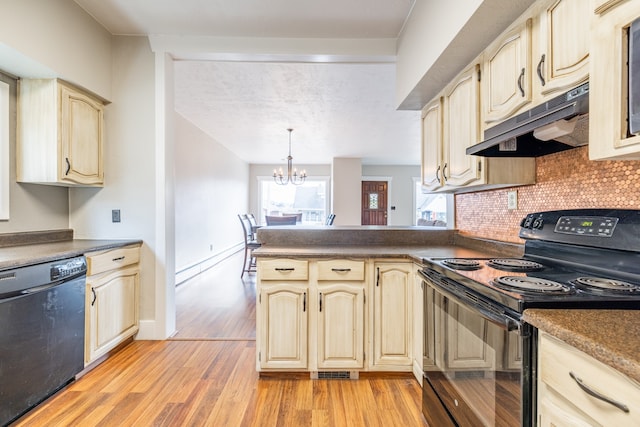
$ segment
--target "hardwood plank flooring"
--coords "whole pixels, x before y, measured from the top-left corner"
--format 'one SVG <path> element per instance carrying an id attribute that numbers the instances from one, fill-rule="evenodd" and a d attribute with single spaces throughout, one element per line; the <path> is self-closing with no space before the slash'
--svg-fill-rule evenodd
<path id="1" fill-rule="evenodd" d="M 176 294 L 178 331 L 173 338 L 165 341 L 135 341 L 17 421 L 14 426 L 235 426 L 243 427 L 298 426 L 326 427 L 343 426 L 426 426 L 421 414 L 421 388 L 410 375 L 385 378 L 364 375 L 360 380 L 332 379 L 311 380 L 304 376 L 289 376 L 285 374 L 260 378 L 255 369 L 255 278 L 252 274 L 243 281 L 239 277 L 241 259 L 235 256 L 178 287 Z"/>

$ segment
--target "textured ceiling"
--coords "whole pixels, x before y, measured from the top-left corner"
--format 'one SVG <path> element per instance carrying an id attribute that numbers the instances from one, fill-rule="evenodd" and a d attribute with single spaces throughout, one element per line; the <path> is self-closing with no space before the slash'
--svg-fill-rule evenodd
<path id="1" fill-rule="evenodd" d="M 175 110 L 248 163 L 261 164 L 281 163 L 288 151 L 288 128 L 292 128 L 292 152 L 294 163 L 327 164 L 335 157 L 360 157 L 363 164 L 389 164 L 400 165 L 420 163 L 420 112 L 395 110 L 395 63 L 217 62 L 213 61 L 180 60 L 175 63 Z M 148 35 L 250 37 L 395 39 L 400 32 L 415 0 L 325 0 L 321 2 L 303 0 L 75 0 L 113 35 Z"/>

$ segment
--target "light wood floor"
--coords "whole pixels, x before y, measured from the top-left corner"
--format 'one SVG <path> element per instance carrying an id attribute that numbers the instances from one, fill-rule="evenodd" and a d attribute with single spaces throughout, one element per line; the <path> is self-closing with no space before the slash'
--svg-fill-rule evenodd
<path id="1" fill-rule="evenodd" d="M 24 426 L 310 426 L 401 426 L 406 427 L 426 425 L 420 413 L 421 391 L 418 383 L 409 375 L 389 378 L 369 376 L 356 380 L 310 380 L 307 376 L 267 378 L 259 378 L 255 370 L 255 277 L 251 275 L 242 282 L 239 277 L 241 259 L 234 257 L 178 287 L 176 294 L 178 331 L 172 339 L 164 341 L 135 341 L 19 420 L 15 425 Z"/>

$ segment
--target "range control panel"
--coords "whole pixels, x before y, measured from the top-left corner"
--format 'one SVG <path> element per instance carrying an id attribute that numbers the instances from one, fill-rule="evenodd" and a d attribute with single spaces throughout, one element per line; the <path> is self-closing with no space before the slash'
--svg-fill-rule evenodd
<path id="1" fill-rule="evenodd" d="M 610 217 L 577 217 L 563 216 L 558 219 L 554 231 L 558 233 L 562 233 L 594 236 L 611 237 L 618 222 L 618 218 Z"/>
<path id="2" fill-rule="evenodd" d="M 534 240 L 578 245 L 639 252 L 640 244 L 640 210 L 612 209 L 575 209 L 541 212 L 528 214 L 520 223 L 519 237 L 528 240 Z"/>

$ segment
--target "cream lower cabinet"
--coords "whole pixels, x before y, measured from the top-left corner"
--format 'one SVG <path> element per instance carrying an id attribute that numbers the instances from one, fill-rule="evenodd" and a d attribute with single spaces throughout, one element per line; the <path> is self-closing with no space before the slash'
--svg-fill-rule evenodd
<path id="1" fill-rule="evenodd" d="M 562 341 L 541 331 L 539 335 L 538 374 L 538 427 L 567 426 L 640 426 L 640 384 L 610 367 Z"/>
<path id="2" fill-rule="evenodd" d="M 258 261 L 257 269 L 258 273 L 257 312 L 257 369 L 287 369 L 306 370 L 308 366 L 308 336 L 309 302 L 308 261 L 292 259 L 267 259 Z"/>
<path id="3" fill-rule="evenodd" d="M 373 359 L 370 366 L 374 370 L 411 370 L 413 363 L 413 346 L 412 342 L 413 324 L 413 305 L 412 300 L 414 277 L 413 264 L 409 262 L 387 262 L 375 261 L 373 266 L 375 277 L 373 281 Z"/>
<path id="4" fill-rule="evenodd" d="M 17 120 L 17 157 L 16 166 L 18 182 L 23 182 L 70 186 L 103 186 L 103 162 L 104 104 L 100 99 L 62 81 L 54 79 L 20 79 L 19 84 L 19 92 Z"/>
<path id="5" fill-rule="evenodd" d="M 131 246 L 86 254 L 88 269 L 87 273 L 85 351 L 85 366 L 107 353 L 138 332 L 139 326 L 139 255 L 140 249 L 139 245 Z"/>
<path id="6" fill-rule="evenodd" d="M 260 316 L 262 325 L 259 352 L 259 368 L 298 369 L 306 370 L 308 366 L 308 287 L 302 284 L 298 285 L 286 283 L 261 287 L 259 294 Z"/>
<path id="7" fill-rule="evenodd" d="M 364 305 L 365 292 L 364 261 L 358 260 L 319 260 L 317 264 L 317 282 L 316 286 L 317 304 L 317 364 L 318 370 L 333 369 L 364 369 Z"/>

